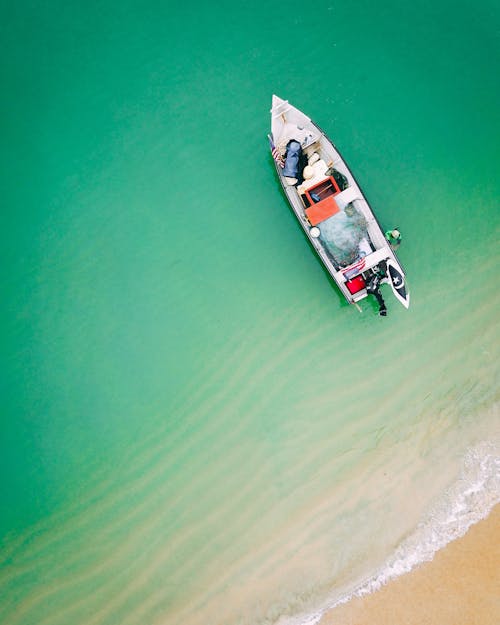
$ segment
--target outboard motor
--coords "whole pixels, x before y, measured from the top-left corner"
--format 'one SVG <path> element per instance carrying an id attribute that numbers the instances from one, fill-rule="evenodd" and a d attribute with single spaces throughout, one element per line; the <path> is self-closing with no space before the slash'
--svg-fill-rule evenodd
<path id="1" fill-rule="evenodd" d="M 379 272 L 375 272 L 366 284 L 366 288 L 367 292 L 375 297 L 379 305 L 379 316 L 387 316 L 387 309 L 384 301 L 382 296 L 380 292 L 380 282 L 384 275 L 383 273 Z"/>
<path id="2" fill-rule="evenodd" d="M 300 143 L 295 140 L 291 140 L 287 146 L 285 166 L 282 172 L 283 176 L 291 178 L 299 178 L 299 172 L 302 153 L 302 148 Z"/>

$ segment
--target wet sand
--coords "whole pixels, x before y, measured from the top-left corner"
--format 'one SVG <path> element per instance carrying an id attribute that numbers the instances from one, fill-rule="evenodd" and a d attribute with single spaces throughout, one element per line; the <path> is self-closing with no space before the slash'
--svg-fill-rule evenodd
<path id="1" fill-rule="evenodd" d="M 490 625 L 500 622 L 500 505 L 496 505 L 488 518 L 471 527 L 465 536 L 448 544 L 445 548 L 437 553 L 432 561 L 423 564 L 409 573 L 398 578 L 373 594 L 353 600 L 332 610 L 321 619 L 320 625 Z"/>

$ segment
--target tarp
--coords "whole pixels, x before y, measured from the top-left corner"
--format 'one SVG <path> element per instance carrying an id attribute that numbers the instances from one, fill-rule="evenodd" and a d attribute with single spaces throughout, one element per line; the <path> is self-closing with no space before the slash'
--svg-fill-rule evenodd
<path id="1" fill-rule="evenodd" d="M 302 149 L 300 143 L 291 139 L 287 147 L 285 166 L 283 170 L 283 176 L 294 178 L 298 178 L 300 162 L 301 154 L 302 156 Z"/>

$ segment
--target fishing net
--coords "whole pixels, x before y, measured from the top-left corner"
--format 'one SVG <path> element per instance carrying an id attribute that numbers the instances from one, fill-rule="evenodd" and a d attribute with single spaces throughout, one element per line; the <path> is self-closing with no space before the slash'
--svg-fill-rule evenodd
<path id="1" fill-rule="evenodd" d="M 319 224 L 320 232 L 320 237 L 325 247 L 339 266 L 346 266 L 354 262 L 363 256 L 370 252 L 368 231 L 366 221 L 362 214 L 351 203 L 334 215 Z"/>

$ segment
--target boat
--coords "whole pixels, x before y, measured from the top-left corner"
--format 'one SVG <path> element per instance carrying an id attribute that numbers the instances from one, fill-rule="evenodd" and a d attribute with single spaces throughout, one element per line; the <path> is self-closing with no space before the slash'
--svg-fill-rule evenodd
<path id="1" fill-rule="evenodd" d="M 373 211 L 350 169 L 334 144 L 320 128 L 307 116 L 286 101 L 273 94 L 271 113 L 271 132 L 268 136 L 270 148 L 278 177 L 288 201 L 311 244 L 328 272 L 349 304 L 353 304 L 360 310 L 359 302 L 370 295 L 375 297 L 379 305 L 379 314 L 385 316 L 388 312 L 380 290 L 382 284 L 389 284 L 396 298 L 405 308 L 409 308 L 410 296 L 404 271 L 395 252 L 395 246 L 388 241 Z"/>

